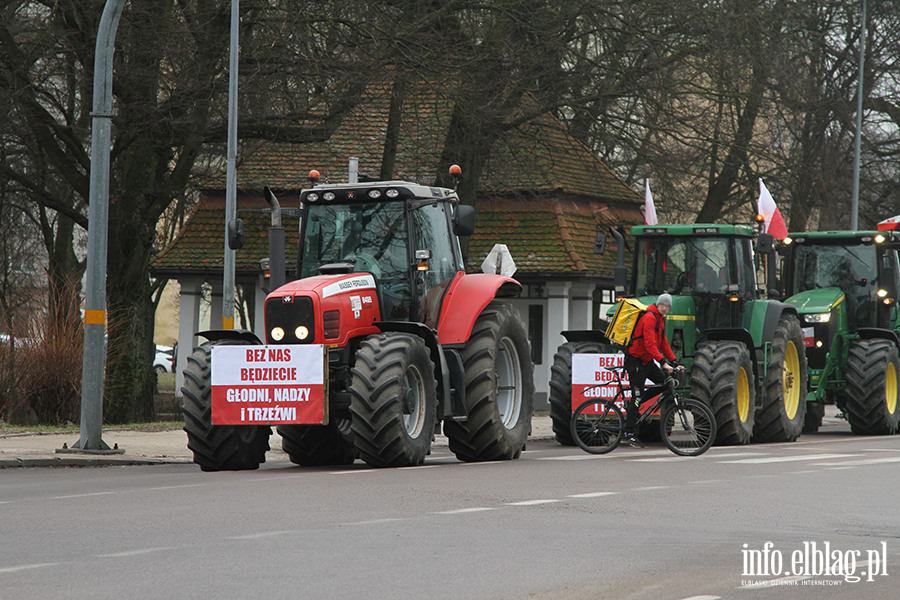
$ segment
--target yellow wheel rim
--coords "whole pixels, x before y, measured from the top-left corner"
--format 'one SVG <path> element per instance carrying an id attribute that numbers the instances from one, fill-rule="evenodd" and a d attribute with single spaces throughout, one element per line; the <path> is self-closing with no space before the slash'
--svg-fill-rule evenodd
<path id="1" fill-rule="evenodd" d="M 750 395 L 748 377 L 745 369 L 742 366 L 739 370 L 737 384 L 737 406 L 739 418 L 742 423 L 746 423 L 749 414 L 750 400 Z"/>
<path id="2" fill-rule="evenodd" d="M 897 408 L 898 385 L 896 368 L 893 362 L 889 362 L 886 374 L 885 388 L 886 398 L 886 403 L 889 414 L 894 414 Z"/>
<path id="3" fill-rule="evenodd" d="M 800 399 L 800 386 L 801 376 L 799 372 L 800 363 L 797 349 L 793 341 L 788 341 L 785 350 L 783 365 L 783 394 L 786 414 L 789 419 L 793 419 L 797 415 Z"/>

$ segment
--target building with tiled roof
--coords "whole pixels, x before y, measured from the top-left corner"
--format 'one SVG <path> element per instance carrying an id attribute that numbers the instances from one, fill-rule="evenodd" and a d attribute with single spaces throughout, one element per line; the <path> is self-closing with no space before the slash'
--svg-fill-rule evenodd
<path id="1" fill-rule="evenodd" d="M 546 398 L 553 353 L 562 341 L 561 330 L 590 328 L 597 315 L 595 302 L 612 289 L 615 248 L 603 255 L 593 254 L 594 235 L 614 224 L 643 223 L 643 198 L 627 186 L 585 146 L 568 134 L 556 117 L 546 114 L 501 135 L 483 169 L 476 201 L 477 227 L 468 244 L 468 271 L 480 271 L 482 262 L 495 243 L 506 243 L 518 269 L 514 277 L 523 284 L 525 292 L 513 302 L 529 325 L 535 364 L 536 407 L 540 408 Z M 238 211 L 264 209 L 262 190 L 265 185 L 274 190 L 286 212 L 298 207 L 298 193 L 312 167 L 333 182 L 346 181 L 348 157 L 359 157 L 359 174 L 380 175 L 391 102 L 389 86 L 373 86 L 326 143 L 291 144 L 255 141 L 244 143 L 237 167 Z M 151 270 L 154 276 L 179 280 L 182 292 L 179 345 L 188 348 L 194 343 L 201 283 L 208 282 L 213 288 L 211 323 L 217 324 L 221 315 L 221 285 L 224 257 L 224 174 L 202 182 L 203 198 L 175 242 L 156 257 Z M 434 184 L 452 108 L 446 99 L 425 88 L 405 94 L 392 179 Z M 236 282 L 254 286 L 255 323 L 262 324 L 262 304 L 267 291 L 259 261 L 267 255 L 268 216 L 244 211 L 245 247 L 236 253 Z M 298 241 L 297 218 L 287 214 L 283 219 L 287 237 L 287 268 L 295 266 Z"/>

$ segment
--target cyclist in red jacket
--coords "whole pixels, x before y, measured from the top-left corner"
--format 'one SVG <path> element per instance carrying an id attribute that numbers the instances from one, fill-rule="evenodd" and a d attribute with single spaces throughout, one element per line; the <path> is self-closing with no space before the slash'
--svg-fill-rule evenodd
<path id="1" fill-rule="evenodd" d="M 648 379 L 655 384 L 662 384 L 665 378 L 663 371 L 671 374 L 677 365 L 675 356 L 665 335 L 665 317 L 672 307 L 672 296 L 664 293 L 659 296 L 656 302 L 649 307 L 636 323 L 631 342 L 626 352 L 624 366 L 629 378 L 632 394 L 631 400 L 626 401 L 625 439 L 632 447 L 643 448 L 644 444 L 636 437 L 634 429 L 639 415 L 639 407 L 643 400 L 644 382 Z M 662 364 L 662 370 L 654 361 Z"/>

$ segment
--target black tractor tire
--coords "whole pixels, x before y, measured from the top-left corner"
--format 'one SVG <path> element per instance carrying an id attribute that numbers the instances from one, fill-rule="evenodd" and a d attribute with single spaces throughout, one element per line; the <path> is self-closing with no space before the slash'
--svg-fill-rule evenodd
<path id="1" fill-rule="evenodd" d="M 519 458 L 531 432 L 534 387 L 532 362 L 526 327 L 515 309 L 505 303 L 493 301 L 483 310 L 474 324 L 471 335 L 462 352 L 465 373 L 467 421 L 444 421 L 444 432 L 449 439 L 449 447 L 461 461 L 507 460 Z"/>
<path id="2" fill-rule="evenodd" d="M 898 402 L 898 379 L 900 379 L 900 360 L 896 346 L 887 340 L 874 339 L 852 341 L 849 347 L 846 373 L 845 377 L 847 382 L 845 411 L 853 433 L 859 435 L 883 435 L 897 433 L 900 418 L 900 402 Z"/>
<path id="3" fill-rule="evenodd" d="M 745 344 L 735 341 L 714 341 L 703 343 L 697 346 L 691 371 L 691 395 L 707 404 L 715 415 L 717 427 L 716 444 L 721 445 L 740 445 L 749 443 L 753 434 L 756 400 L 756 386 L 750 352 Z"/>
<path id="4" fill-rule="evenodd" d="M 572 365 L 572 354 L 591 354 L 614 353 L 612 347 L 606 344 L 598 342 L 567 342 L 558 347 L 551 370 L 549 401 L 552 427 L 557 441 L 564 446 L 574 446 L 575 442 L 571 436 L 570 423 L 573 410 L 573 404 L 571 395 Z M 583 400 L 576 403 L 580 404 Z"/>
<path id="5" fill-rule="evenodd" d="M 216 426 L 211 424 L 211 349 L 217 345 L 250 345 L 237 340 L 219 340 L 202 344 L 187 359 L 187 367 L 183 372 L 184 384 L 181 389 L 183 396 L 182 410 L 185 420 L 184 429 L 188 436 L 188 447 L 193 453 L 193 460 L 204 471 L 243 470 L 255 470 L 265 461 L 265 455 L 269 448 L 270 427 L 259 425 L 224 425 Z"/>
<path id="6" fill-rule="evenodd" d="M 807 402 L 803 433 L 812 433 L 817 432 L 822 424 L 825 412 L 825 405 L 821 402 Z"/>
<path id="7" fill-rule="evenodd" d="M 421 465 L 429 453 L 434 432 L 437 397 L 434 365 L 422 338 L 407 334 L 390 332 L 370 336 L 361 342 L 356 354 L 351 383 L 351 428 L 360 458 L 372 467 L 397 467 Z"/>
<path id="8" fill-rule="evenodd" d="M 802 432 L 805 419 L 807 388 L 807 363 L 804 339 L 800 323 L 795 315 L 786 314 L 781 317 L 772 340 L 771 358 L 767 371 L 767 377 L 763 391 L 764 395 L 761 408 L 756 413 L 753 437 L 753 442 L 791 442 L 796 440 Z"/>
<path id="9" fill-rule="evenodd" d="M 277 427 L 277 432 L 282 438 L 282 448 L 289 456 L 292 463 L 303 466 L 323 466 L 352 464 L 359 454 L 351 440 L 341 433 L 336 417 L 332 415 L 329 425 L 283 425 Z M 349 420 L 346 420 L 347 425 L 349 429 Z"/>

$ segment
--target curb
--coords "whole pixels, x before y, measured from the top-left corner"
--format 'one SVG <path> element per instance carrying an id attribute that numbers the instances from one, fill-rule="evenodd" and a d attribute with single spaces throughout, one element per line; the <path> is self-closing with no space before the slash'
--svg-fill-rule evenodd
<path id="1" fill-rule="evenodd" d="M 127 458 L 85 457 L 68 456 L 64 457 L 19 458 L 9 459 L 0 459 L 0 469 L 17 468 L 64 467 L 92 467 L 115 466 L 144 466 L 170 464 L 192 464 L 191 459 L 131 459 Z"/>

